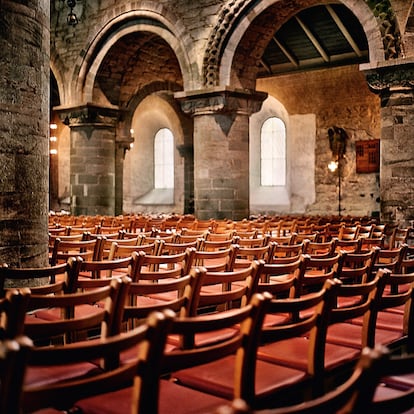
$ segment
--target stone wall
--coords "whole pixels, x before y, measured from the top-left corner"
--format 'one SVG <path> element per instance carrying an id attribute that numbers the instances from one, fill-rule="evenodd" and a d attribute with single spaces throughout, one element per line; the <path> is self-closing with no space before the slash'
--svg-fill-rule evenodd
<path id="1" fill-rule="evenodd" d="M 316 201 L 307 207 L 307 212 L 314 214 L 335 214 L 338 210 L 338 196 L 337 175 L 330 172 L 327 167 L 332 158 L 332 154 L 329 147 L 328 129 L 333 126 L 344 128 L 349 137 L 343 170 L 341 211 L 343 215 L 349 214 L 364 215 L 379 211 L 380 205 L 379 174 L 374 173 L 364 174 L 356 174 L 355 147 L 355 141 L 380 138 L 381 129 L 380 98 L 369 90 L 364 75 L 357 66 L 349 66 L 335 69 L 312 71 L 257 80 L 257 88 L 267 92 L 282 103 L 290 115 L 303 114 L 314 114 L 316 118 L 315 179 Z"/>

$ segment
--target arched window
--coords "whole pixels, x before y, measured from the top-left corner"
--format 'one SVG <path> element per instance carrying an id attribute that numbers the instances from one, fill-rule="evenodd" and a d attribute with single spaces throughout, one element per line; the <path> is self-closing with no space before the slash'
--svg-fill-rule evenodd
<path id="1" fill-rule="evenodd" d="M 171 131 L 167 128 L 161 128 L 156 134 L 154 140 L 154 187 L 157 189 L 161 189 L 174 188 L 174 137 Z"/>
<path id="2" fill-rule="evenodd" d="M 286 128 L 284 122 L 280 119 L 276 117 L 272 117 L 265 120 L 262 126 L 260 139 L 261 145 L 260 155 L 261 159 L 261 186 L 281 186 L 286 185 Z"/>

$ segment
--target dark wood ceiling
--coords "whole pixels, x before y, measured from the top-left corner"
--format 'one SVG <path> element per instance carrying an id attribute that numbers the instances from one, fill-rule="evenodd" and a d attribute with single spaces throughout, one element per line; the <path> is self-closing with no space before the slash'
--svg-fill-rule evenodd
<path id="1" fill-rule="evenodd" d="M 331 4 L 312 7 L 301 11 L 285 23 L 273 36 L 262 57 L 259 77 L 265 77 L 290 72 L 323 68 L 366 62 L 368 61 L 368 45 L 366 37 L 361 25 L 353 13 L 345 6 L 338 4 Z"/>

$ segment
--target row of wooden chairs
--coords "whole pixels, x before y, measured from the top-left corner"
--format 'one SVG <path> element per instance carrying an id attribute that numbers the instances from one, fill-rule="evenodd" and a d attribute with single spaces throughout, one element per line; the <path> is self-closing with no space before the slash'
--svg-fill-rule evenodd
<path id="1" fill-rule="evenodd" d="M 361 234 L 371 238 L 370 233 L 383 230 L 387 235 L 399 226 L 392 224 L 382 225 L 375 219 L 366 217 L 316 216 L 266 216 L 254 217 L 237 221 L 225 219 L 213 219 L 201 220 L 192 215 L 161 215 L 157 216 L 137 214 L 111 217 L 99 216 L 79 216 L 51 215 L 49 219 L 50 229 L 60 227 L 63 231 L 64 227 L 85 228 L 90 228 L 91 233 L 94 227 L 99 227 L 108 233 L 111 228 L 116 229 L 122 228 L 130 232 L 146 232 L 156 229 L 161 231 L 174 230 L 180 232 L 185 229 L 198 230 L 208 230 L 215 233 L 222 233 L 230 230 L 247 231 L 253 231 L 281 236 L 291 232 L 306 233 L 318 231 L 329 237 L 337 237 L 340 226 L 350 228 L 359 226 Z"/>
<path id="2" fill-rule="evenodd" d="M 325 289 L 305 298 L 294 301 L 290 300 L 271 300 L 272 306 L 264 313 L 270 315 L 275 314 L 276 316 L 281 313 L 284 314 L 287 312 L 297 313 L 298 311 L 302 311 L 309 307 L 313 310 L 318 303 L 322 304 L 326 310 L 332 302 L 331 303 L 332 298 L 330 299 L 327 297 L 328 293 L 326 292 L 332 292 L 334 288 L 336 291 L 335 297 L 337 298 L 339 292 L 341 291 L 348 292 L 345 296 L 349 296 L 349 288 L 357 292 L 360 286 L 347 286 L 346 289 L 342 288 L 342 285 L 335 283 L 332 285 L 328 285 Z M 274 377 L 275 371 L 278 373 L 278 377 L 285 375 L 284 379 L 285 378 L 290 378 L 290 381 L 293 381 L 294 385 L 298 387 L 298 389 L 302 389 L 307 382 L 299 381 L 299 378 L 309 377 L 309 373 L 305 374 L 309 371 L 302 371 L 297 369 L 297 361 L 296 364 L 296 368 L 290 367 L 286 367 L 283 369 L 285 362 L 281 365 L 275 364 L 279 367 L 276 371 L 274 362 L 268 364 L 259 359 L 258 367 L 262 373 L 266 373 L 266 376 L 273 385 L 279 384 L 280 389 L 280 382 L 275 382 L 276 378 Z M 231 376 L 227 375 L 223 375 L 223 368 L 226 373 L 226 369 L 222 359 L 219 364 L 213 363 L 212 368 L 211 366 L 212 371 L 208 371 L 212 374 L 208 376 L 209 380 L 208 382 L 200 381 L 200 372 L 198 371 L 194 377 L 198 383 L 204 385 L 210 381 L 211 384 L 211 375 L 218 377 L 220 381 L 219 387 L 214 387 L 214 389 L 218 389 L 222 390 L 219 392 L 223 393 L 226 389 L 230 390 L 232 388 L 229 386 L 223 388 L 222 382 L 231 379 Z M 247 388 L 243 391 L 246 392 L 241 394 L 249 403 L 254 405 L 257 404 L 258 395 L 251 396 L 252 392 L 255 388 L 251 387 L 254 376 L 252 376 L 250 371 L 250 375 L 246 376 L 251 379 L 247 380 L 244 376 L 243 386 Z M 306 332 L 306 327 L 303 319 L 299 324 L 299 328 L 292 328 L 291 338 L 289 341 L 291 348 L 292 346 L 292 340 L 296 338 L 300 341 L 303 339 L 303 343 L 308 342 L 314 343 L 315 342 L 305 338 L 300 336 L 300 332 Z M 174 373 L 174 379 L 181 381 L 181 386 L 182 388 L 182 383 L 187 377 L 192 378 L 191 369 L 182 371 L 184 366 L 179 365 L 180 369 L 179 371 Z M 82 388 L 76 382 L 73 384 L 65 382 L 65 390 L 72 390 L 72 392 L 66 394 L 70 395 L 72 400 L 77 398 L 75 391 L 80 388 L 84 389 L 85 385 L 85 382 L 82 382 Z M 222 331 L 226 326 L 224 321 L 226 313 L 220 313 L 218 317 L 213 318 L 215 322 L 215 329 L 220 328 Z M 308 319 L 305 319 L 307 324 L 307 328 L 310 328 L 312 322 L 315 327 L 315 321 L 319 319 L 315 316 L 316 314 L 314 310 L 311 315 Z M 85 403 L 87 408 L 87 406 L 92 403 L 92 406 L 97 403 L 101 405 L 103 396 L 101 394 L 99 397 L 95 397 L 99 400 L 88 401 L 80 403 L 84 407 Z M 378 281 L 364 287 L 363 295 L 365 298 L 368 289 L 373 292 Z M 273 336 L 274 327 L 269 327 L 263 332 L 267 332 L 264 338 L 268 340 Z M 296 389 L 291 383 L 292 387 L 282 387 L 283 392 L 281 394 L 285 396 L 288 396 L 287 390 Z M 202 359 L 201 361 L 207 362 L 211 358 L 215 359 L 217 357 L 217 343 L 214 347 L 214 353 L 216 356 L 213 358 L 212 356 L 206 359 Z M 115 404 L 120 404 L 120 402 L 112 396 L 108 402 L 108 400 L 104 403 L 108 405 L 111 401 Z M 50 389 L 54 389 L 50 384 L 44 387 L 45 389 L 42 391 L 46 396 Z M 62 395 L 56 394 L 61 396 L 56 401 L 56 405 L 63 404 L 64 406 L 64 399 Z M 274 403 L 273 398 L 269 402 L 267 399 L 265 394 L 263 397 L 264 405 Z M 232 338 L 235 335 L 233 325 L 234 327 L 234 322 L 239 321 L 233 314 L 233 322 L 232 327 L 228 327 L 233 329 L 233 333 Z M 30 407 L 34 404 L 39 401 L 39 395 L 33 400 L 35 401 L 30 400 Z M 166 370 L 169 372 L 173 372 L 176 370 L 172 368 L 176 365 L 172 365 Z M 190 389 L 186 388 L 179 391 L 183 393 L 179 395 L 183 395 Z M 211 398 L 204 396 L 202 401 L 206 400 L 211 402 Z M 202 372 L 206 376 L 206 366 L 204 364 Z M 47 358 L 41 363 L 45 363 L 52 360 L 49 358 Z M 231 398 L 233 393 L 226 394 L 226 398 Z M 227 358 L 231 361 L 235 362 L 233 356 Z M 242 353 L 242 355 L 253 355 L 249 352 L 245 352 L 247 353 Z M 260 324 L 252 324 L 257 329 Z M 191 329 L 186 333 L 193 333 L 195 332 Z M 231 314 L 235 312 L 238 313 L 233 309 L 229 312 Z M 360 309 L 364 309 L 364 305 L 360 305 Z M 99 354 L 93 353 L 95 354 L 86 354 L 89 355 L 93 355 L 97 356 Z M 357 357 L 358 353 L 354 351 L 355 357 Z M 202 332 L 205 332 L 207 328 L 203 328 Z M 323 311 L 319 308 L 318 314 Z M 256 331 L 255 338 L 259 337 L 258 336 Z M 273 373 L 269 378 L 269 372 Z M 291 376 L 295 371 L 296 373 L 293 377 Z M 123 399 L 126 401 L 132 401 L 129 399 Z M 289 305 L 293 305 L 293 308 L 289 307 Z M 189 336 L 194 338 L 194 334 Z M 198 343 L 198 347 L 201 347 L 200 343 Z M 78 355 L 74 350 L 74 355 Z M 250 401 L 252 397 L 255 401 Z M 204 342 L 205 343 L 208 347 L 208 342 Z M 352 306 L 352 309 L 355 309 L 355 306 Z M 68 362 L 73 360 L 69 358 Z M 59 391 L 63 394 L 64 394 L 64 391 Z M 289 396 L 289 401 L 292 401 L 290 397 Z M 220 401 L 221 400 L 216 400 L 216 403 Z M 217 337 L 215 337 L 216 343 L 217 341 Z M 188 347 L 188 339 L 186 342 Z M 268 370 L 264 369 L 268 366 Z M 174 392 L 178 393 L 178 389 Z M 48 397 L 48 401 L 50 401 L 50 397 Z M 323 301 L 320 300 L 323 296 Z M 204 393 L 207 390 L 203 389 Z M 278 399 L 280 404 L 281 399 Z M 316 347 L 317 350 L 321 348 Z M 336 357 L 337 359 L 337 353 L 335 353 Z M 170 384 L 171 380 L 167 382 Z M 219 399 L 223 397 L 218 396 Z M 207 317 L 204 319 L 209 320 Z M 286 339 L 286 332 L 285 334 L 284 334 Z M 58 352 L 64 352 L 63 350 Z M 211 356 L 211 350 L 209 354 Z M 75 356 L 71 357 L 75 359 Z M 108 383 L 106 387 L 109 387 Z M 211 394 L 207 393 L 207 395 L 211 395 Z M 297 395 L 296 391 L 294 394 Z M 208 322 L 211 324 L 213 322 Z M 267 345 L 262 345 L 264 347 Z M 264 350 L 266 348 L 261 348 Z M 212 395 L 214 393 L 213 389 Z M 352 312 L 355 313 L 355 310 Z M 338 348 L 338 345 L 335 347 Z M 200 363 L 200 360 L 197 362 Z M 223 400 L 220 402 L 223 403 Z M 175 331 L 172 333 L 176 333 Z M 195 351 L 191 351 L 191 353 Z M 108 388 L 104 388 L 104 390 Z M 213 401 L 215 400 L 213 397 Z M 259 354 L 260 356 L 260 349 Z M 124 395 L 125 397 L 125 390 Z M 283 333 L 282 336 L 283 339 Z M 226 345 L 229 346 L 229 344 Z M 42 353 L 39 354 L 42 355 Z M 70 387 L 73 386 L 73 388 Z M 85 411 L 88 412 L 88 410 Z"/>
<path id="3" fill-rule="evenodd" d="M 323 336 L 323 333 L 316 335 L 316 333 L 321 331 L 320 327 L 311 328 L 310 322 L 306 320 L 308 319 L 305 314 L 315 315 L 315 309 L 318 308 L 317 312 L 322 312 L 323 309 L 327 309 L 326 312 L 330 311 L 330 314 L 345 314 L 345 312 L 337 312 L 335 313 L 335 309 L 330 309 L 331 305 L 329 304 L 331 303 L 325 296 L 323 301 L 320 299 L 325 295 L 330 295 L 327 293 L 320 293 L 323 292 L 331 291 L 335 290 L 335 297 L 338 302 L 344 302 L 344 305 L 346 305 L 348 300 L 347 297 L 351 298 L 356 295 L 355 292 L 362 292 L 358 295 L 365 299 L 358 305 L 359 314 L 355 313 L 356 306 L 353 300 L 348 306 L 352 309 L 351 316 L 348 314 L 347 325 L 347 329 L 349 328 L 351 330 L 355 328 L 350 327 L 351 325 L 358 327 L 354 329 L 361 331 L 361 326 L 363 326 L 365 330 L 369 323 L 364 320 L 371 321 L 371 326 L 376 326 L 376 323 L 372 322 L 375 316 L 378 320 L 378 315 L 375 314 L 375 312 L 370 312 L 370 318 L 366 317 L 365 316 L 371 308 L 379 299 L 375 299 L 383 296 L 378 293 L 381 292 L 381 290 L 377 287 L 381 286 L 380 281 L 385 280 L 385 275 L 388 275 L 388 273 L 383 271 L 377 273 L 373 279 L 371 271 L 365 273 L 365 277 L 366 276 L 365 280 L 359 280 L 365 278 L 358 272 L 358 279 L 353 280 L 351 284 L 348 279 L 351 277 L 352 271 L 352 266 L 348 266 L 350 270 L 345 277 L 344 274 L 338 273 L 339 260 L 344 255 L 336 253 L 333 261 L 331 257 L 322 257 L 300 256 L 299 259 L 295 260 L 296 264 L 292 267 L 292 261 L 288 256 L 289 260 L 287 263 L 271 263 L 255 262 L 251 265 L 251 269 L 247 269 L 242 267 L 238 270 L 226 268 L 222 268 L 218 269 L 213 267 L 208 270 L 200 270 L 204 268 L 197 267 L 193 267 L 190 273 L 193 272 L 193 277 L 187 279 L 193 280 L 193 284 L 189 283 L 188 285 L 182 285 L 178 288 L 178 292 L 175 292 L 174 297 L 178 299 L 179 292 L 184 292 L 187 296 L 184 300 L 176 305 L 173 305 L 172 299 L 171 295 L 163 296 L 166 292 L 162 292 L 163 285 L 167 283 L 173 283 L 182 277 L 189 276 L 181 274 L 180 272 L 180 276 L 176 275 L 169 274 L 170 278 L 169 276 L 165 281 L 161 280 L 164 279 L 165 273 L 168 269 L 168 266 L 166 269 L 165 267 L 161 269 L 151 265 L 161 264 L 159 263 L 153 262 L 146 265 L 141 264 L 139 268 L 141 272 L 145 272 L 152 273 L 152 279 L 150 279 L 150 275 L 148 273 L 148 279 L 146 279 L 146 282 L 142 281 L 139 284 L 139 278 L 136 282 L 130 281 L 126 282 L 124 279 L 124 281 L 128 286 L 129 291 L 131 292 L 133 288 L 140 288 L 146 290 L 137 291 L 133 294 L 127 294 L 127 300 L 128 306 L 124 300 L 117 301 L 112 297 L 109 301 L 112 305 L 110 309 L 119 308 L 119 304 L 124 304 L 125 313 L 132 316 L 126 318 L 121 324 L 116 323 L 112 325 L 105 323 L 105 330 L 110 332 L 111 334 L 115 335 L 117 331 L 110 328 L 110 326 L 125 326 L 126 323 L 131 330 L 130 320 L 135 321 L 132 325 L 134 330 L 136 326 L 139 327 L 143 319 L 149 314 L 145 313 L 150 310 L 156 310 L 160 311 L 166 308 L 176 310 L 181 316 L 186 315 L 198 318 L 203 315 L 198 315 L 199 312 L 203 312 L 205 319 L 209 320 L 208 314 L 213 310 L 214 319 L 216 324 L 218 320 L 223 321 L 225 314 L 224 312 L 235 312 L 239 309 L 245 307 L 253 297 L 254 292 L 259 291 L 265 292 L 268 291 L 273 290 L 274 294 L 274 299 L 269 299 L 273 305 L 273 303 L 283 303 L 283 306 L 286 306 L 285 310 L 289 308 L 286 307 L 291 304 L 294 308 L 286 312 L 281 310 L 277 312 L 276 311 L 270 312 L 264 311 L 264 324 L 265 328 L 272 325 L 279 320 L 280 322 L 280 314 L 284 315 L 281 321 L 286 320 L 286 313 L 291 314 L 290 323 L 297 319 L 299 324 L 305 325 L 305 321 L 309 324 L 307 329 L 315 333 L 307 335 L 304 330 L 301 331 L 303 335 L 299 333 L 293 338 L 289 339 L 289 341 L 285 341 L 291 346 L 294 338 L 299 338 L 298 342 L 302 343 L 307 346 L 309 346 L 310 341 L 313 345 L 314 342 L 308 339 L 312 337 Z M 264 406 L 270 405 L 274 405 L 275 401 L 274 400 L 276 394 L 281 394 L 281 396 L 288 396 L 288 390 L 291 390 L 296 387 L 299 390 L 309 389 L 309 387 L 305 389 L 305 385 L 311 384 L 315 385 L 314 379 L 314 375 L 312 371 L 308 371 L 308 363 L 306 362 L 304 366 L 306 365 L 306 370 L 297 369 L 298 365 L 295 367 L 285 367 L 289 369 L 283 370 L 276 370 L 279 371 L 281 376 L 283 371 L 285 374 L 288 372 L 292 373 L 292 369 L 295 373 L 294 378 L 289 377 L 291 382 L 292 388 L 287 386 L 280 388 L 274 384 L 281 384 L 277 382 L 275 377 L 271 376 L 269 378 L 273 387 L 271 393 L 273 397 L 267 397 L 266 393 L 261 397 L 257 396 L 256 394 L 252 396 L 247 393 L 248 389 L 245 394 L 239 394 L 253 407 L 257 405 L 259 407 L 261 403 Z M 166 341 L 167 343 L 167 347 L 170 351 L 172 346 L 174 350 L 179 345 L 183 346 L 185 344 L 184 348 L 188 348 L 193 349 L 192 344 L 196 343 L 199 348 L 202 345 L 208 346 L 212 346 L 212 342 L 217 343 L 220 338 L 224 340 L 230 340 L 235 334 L 239 330 L 234 328 L 234 323 L 230 326 L 226 326 L 220 322 L 221 325 L 220 332 L 214 336 L 214 340 L 212 340 L 210 335 L 206 335 L 206 332 L 202 332 L 198 335 L 185 335 L 181 340 L 177 337 L 178 333 L 169 336 Z M 350 344 L 344 344 L 330 343 L 329 350 L 335 350 L 335 352 L 332 352 L 336 359 L 334 359 L 330 366 L 328 364 L 328 367 L 333 369 L 336 365 L 337 366 L 343 367 L 343 362 L 345 361 L 349 362 L 350 361 L 354 362 L 360 354 L 363 343 L 362 341 L 364 340 L 368 341 L 368 339 L 362 339 L 364 338 L 361 333 L 354 336 L 360 335 L 358 337 L 361 343 L 358 347 L 354 345 L 350 347 Z M 309 265 L 309 261 L 314 259 L 315 260 L 313 269 L 310 269 L 308 265 L 306 267 L 308 271 L 308 276 L 313 282 L 317 282 L 318 287 L 316 288 L 313 287 L 314 283 L 309 283 L 306 290 L 301 288 L 303 282 L 300 283 L 296 280 L 301 271 L 303 264 L 307 261 Z M 93 301 L 95 304 L 95 306 L 86 306 L 88 312 L 91 312 L 88 318 L 100 318 L 104 315 L 108 315 L 108 308 L 100 304 L 103 298 L 96 297 Z M 101 279 L 94 280 L 90 277 L 88 281 L 87 278 L 81 279 L 78 278 L 78 282 L 77 291 L 79 289 L 88 291 L 92 289 L 94 290 L 96 289 L 105 290 L 97 287 L 96 283 L 101 283 L 107 286 L 108 282 L 107 280 L 101 278 Z M 40 307 L 40 311 L 39 309 L 36 310 L 36 314 L 32 314 L 32 320 L 36 318 L 41 320 L 43 315 L 43 318 L 50 317 L 45 315 L 51 315 L 48 311 L 49 306 L 45 306 L 48 304 L 50 305 L 50 296 L 49 299 L 42 299 L 46 302 L 41 302 L 36 305 L 36 308 Z M 190 384 L 185 384 L 183 378 L 191 377 L 192 382 L 194 377 L 199 377 L 200 375 L 199 371 L 197 375 L 191 376 L 191 372 L 187 371 L 183 377 L 180 373 L 181 380 L 178 378 L 178 374 L 179 370 L 183 370 L 181 366 L 179 369 L 166 372 L 167 373 L 172 374 L 171 378 L 175 381 L 181 381 L 181 388 L 184 384 L 186 387 L 185 389 L 187 393 L 189 388 L 188 385 Z M 263 368 L 261 372 L 267 372 L 266 368 L 275 370 L 275 364 L 277 367 L 286 365 L 280 364 L 276 361 L 271 362 L 258 359 L 254 362 L 259 366 Z M 158 255 L 148 255 L 144 253 L 140 254 L 136 253 L 131 253 L 130 259 L 133 261 L 138 262 L 147 256 L 149 257 L 151 256 L 155 261 Z M 74 340 L 73 335 L 63 335 L 63 332 L 62 335 L 57 335 L 60 337 L 53 340 L 59 340 L 64 342 L 64 346 L 68 343 L 75 343 Z M 200 401 L 211 401 L 210 397 L 206 397 L 204 394 L 208 396 L 214 395 L 214 391 L 209 388 L 206 390 L 204 387 L 203 390 L 199 390 L 203 397 Z M 389 329 L 389 330 L 385 329 L 385 333 L 388 334 L 390 330 L 392 335 L 393 335 L 391 341 L 398 339 L 405 333 L 403 332 L 396 332 L 395 326 L 394 329 Z M 199 295 L 191 296 L 190 293 L 196 291 L 194 287 L 196 284 L 195 280 L 199 281 L 203 278 L 205 278 L 205 283 L 197 282 L 201 283 Z M 391 289 L 391 286 L 394 286 L 398 283 L 394 280 L 393 280 L 386 292 L 391 295 L 397 292 L 396 294 L 401 295 L 402 290 L 398 289 Z M 88 261 L 77 259 L 72 259 L 68 264 L 70 270 L 74 265 L 81 267 L 82 263 L 86 263 Z M 399 310 L 398 314 L 396 319 L 398 319 L 401 327 L 403 326 L 401 321 L 404 319 L 404 315 L 410 315 L 404 311 Z M 323 264 L 328 262 L 328 261 L 332 262 L 331 266 L 334 266 L 334 270 L 327 271 L 323 270 L 321 271 Z M 77 296 L 77 293 L 70 293 L 67 289 L 62 296 L 66 296 L 66 300 L 65 298 L 64 301 L 68 301 L 72 296 Z M 407 285 L 410 287 L 411 283 L 407 275 L 403 275 L 405 276 L 404 283 L 400 283 L 402 288 Z M 76 315 L 76 310 L 72 313 L 72 306 L 69 306 L 68 302 L 62 302 L 65 303 L 64 308 L 68 308 L 67 313 Z M 218 364 L 219 366 L 215 368 L 213 367 L 211 372 L 214 374 L 219 374 L 219 368 L 223 367 L 224 369 L 224 364 Z M 326 371 L 327 367 L 325 366 L 321 368 L 320 361 L 321 358 L 317 359 L 319 363 L 318 367 L 321 369 L 314 370 L 320 375 L 321 370 Z M 227 399 L 232 399 L 236 393 L 227 391 L 227 393 L 224 397 Z M 349 292 L 342 301 L 339 301 L 339 292 Z M 346 264 L 350 264 L 352 254 L 358 254 L 356 253 L 351 253 L 347 252 L 347 260 Z M 31 332 L 32 337 L 38 340 L 44 341 L 43 337 L 39 338 L 35 337 L 32 330 L 37 328 L 31 326 L 32 331 Z M 223 388 L 220 384 L 220 386 L 214 386 L 213 389 L 216 390 L 217 388 L 230 390 L 233 389 L 227 386 Z M 390 343 L 389 341 L 390 336 L 386 334 L 386 338 L 380 338 L 388 344 Z M 46 289 L 45 285 L 41 287 L 33 289 L 34 294 L 32 293 L 33 296 L 37 296 L 36 295 L 36 289 Z M 226 378 L 226 382 L 232 377 L 227 374 L 225 375 L 221 375 L 220 377 Z M 336 282 L 334 276 L 343 278 L 343 282 Z M 363 314 L 364 316 L 362 325 L 358 325 L 358 318 L 362 318 Z M 343 355 L 344 356 L 344 360 L 338 362 L 338 355 Z M 319 320 L 328 320 L 331 318 L 324 317 L 326 318 L 319 317 L 321 318 L 313 318 Z M 113 278 L 109 277 L 108 279 L 112 285 L 112 283 L 118 284 L 118 282 L 113 282 Z M 201 385 L 205 386 L 209 382 L 204 381 L 200 381 Z M 217 302 L 221 298 L 225 302 L 221 303 L 219 307 Z M 250 385 L 246 386 L 250 391 L 256 389 L 251 387 L 251 381 Z M 95 403 L 102 401 L 102 395 L 100 395 Z M 407 289 L 408 295 L 409 298 L 411 294 L 411 287 Z M 217 253 L 205 251 L 204 253 L 211 258 L 210 253 Z M 111 288 L 106 288 L 106 292 L 113 291 L 114 287 Z M 216 395 L 215 398 L 223 399 L 223 395 Z M 68 370 L 64 368 L 62 371 L 66 376 L 68 371 Z M 243 279 L 249 281 L 244 283 L 247 288 L 243 288 Z M 320 302 L 321 306 L 317 307 L 317 300 L 322 301 Z M 299 381 L 299 377 L 304 379 L 306 376 L 306 381 Z M 224 309 L 223 312 L 217 312 L 218 308 Z M 337 319 L 336 325 L 344 320 Z M 308 304 L 309 311 L 306 311 L 305 304 Z M 227 369 L 236 365 L 226 365 Z M 198 298 L 198 303 L 195 301 L 191 301 L 195 298 L 194 297 Z M 54 378 L 54 375 L 48 375 L 47 378 Z M 321 349 L 324 347 L 318 346 L 319 347 L 313 346 L 317 349 Z M 3 273 L 3 277 L 7 268 L 4 268 Z M 299 359 L 294 357 L 296 364 Z M 360 286 L 364 287 L 362 291 L 357 289 L 362 287 Z M 90 305 L 91 300 L 89 296 L 88 303 Z M 350 323 L 348 319 L 352 316 L 352 320 Z M 87 328 L 88 332 L 92 326 L 88 326 Z M 260 336 L 257 333 L 255 337 L 256 339 Z M 234 246 L 229 248 L 233 250 L 236 248 Z M 325 286 L 321 291 L 321 285 L 325 285 Z M 115 272 L 116 269 L 111 269 L 111 272 Z M 188 296 L 189 294 L 193 299 L 190 300 Z M 153 281 L 157 281 L 158 279 L 159 283 L 153 283 Z M 254 351 L 252 354 L 251 352 L 247 355 L 254 355 Z M 223 250 L 219 250 L 220 254 L 222 254 Z M 26 273 L 24 277 L 28 277 L 28 273 Z M 153 286 L 156 290 L 150 290 Z M 263 344 L 263 348 L 268 345 L 267 344 Z M 127 272 L 131 271 L 129 266 Z M 241 278 L 238 279 L 234 278 L 237 276 Z M 37 325 L 41 326 L 38 320 Z M 231 285 L 235 285 L 233 290 Z M 260 328 L 260 324 L 255 328 Z M 253 346 L 258 346 L 258 344 L 253 344 Z M 338 349 L 342 351 L 338 354 Z M 37 292 L 39 296 L 40 294 L 39 290 Z M 114 306 L 116 301 L 118 305 Z M 73 319 L 72 321 L 73 325 L 75 323 Z M 89 331 L 86 336 L 89 337 Z M 103 267 L 99 270 L 103 271 Z M 118 318 L 120 313 L 122 312 L 118 312 Z M 381 323 L 385 324 L 385 320 Z M 260 348 L 258 354 L 260 356 Z M 298 393 L 294 393 L 295 395 L 299 395 Z M 230 280 L 230 277 L 235 279 Z M 354 294 L 350 295 L 352 291 Z M 233 357 L 228 359 L 235 359 Z M 244 384 L 246 383 L 243 381 L 241 382 Z M 133 266 L 132 262 L 129 263 Z M 385 291 L 385 286 L 384 287 L 383 291 Z M 13 269 L 7 269 L 10 271 Z M 265 273 L 264 269 L 267 269 Z M 29 272 L 26 269 L 25 272 Z M 260 277 L 256 276 L 260 274 Z M 149 280 L 152 283 L 148 283 Z M 43 294 L 46 292 L 43 290 Z M 368 291 L 371 292 L 368 295 Z M 236 303 L 239 306 L 235 306 Z M 102 309 L 106 309 L 103 312 Z M 67 327 L 65 331 L 68 331 Z M 240 366 L 237 363 L 236 366 Z M 205 368 L 203 367 L 203 373 Z M 256 401 L 260 401 L 260 404 Z M 409 328 L 410 324 L 407 325 Z M 46 394 L 47 390 L 44 391 Z M 227 276 L 229 278 L 224 278 Z M 56 313 L 54 315 L 56 318 Z M 147 310 L 144 309 L 147 307 Z M 138 326 L 135 324 L 138 323 Z M 87 366 L 90 368 L 90 365 Z M 196 371 L 196 368 L 193 369 Z M 9 276 L 11 275 L 9 272 Z M 240 276 L 243 274 L 244 276 Z M 375 294 L 373 293 L 375 290 Z M 322 315 L 326 315 L 325 313 Z M 84 330 L 86 329 L 84 326 Z M 178 395 L 177 390 L 176 393 Z M 55 334 L 56 337 L 56 331 Z M 290 402 L 290 396 L 289 399 Z"/>

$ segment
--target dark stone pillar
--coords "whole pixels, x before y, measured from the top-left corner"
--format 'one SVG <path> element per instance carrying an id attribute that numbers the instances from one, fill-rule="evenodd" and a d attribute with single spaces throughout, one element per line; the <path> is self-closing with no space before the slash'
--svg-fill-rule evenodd
<path id="1" fill-rule="evenodd" d="M 48 0 L 34 0 L 27 2 L 5 0 L 0 2 L 0 48 L 1 52 L 0 67 L 0 262 L 26 267 L 35 267 L 48 265 L 48 235 L 47 231 L 48 219 L 49 127 L 50 28 L 50 5 Z"/>
<path id="2" fill-rule="evenodd" d="M 382 120 L 381 131 L 381 157 L 380 180 L 381 210 L 381 219 L 386 222 L 396 222 L 403 226 L 410 225 L 414 218 L 414 62 L 398 64 L 389 61 L 385 66 L 380 66 L 364 71 L 371 90 L 381 95 L 381 116 Z"/>
<path id="3" fill-rule="evenodd" d="M 195 214 L 199 219 L 218 218 L 226 218 L 237 220 L 247 217 L 249 213 L 249 116 L 259 110 L 267 94 L 250 91 L 232 90 L 228 88 L 215 88 L 201 91 L 177 93 L 175 97 L 180 101 L 183 111 L 192 115 L 194 119 L 194 178 Z"/>
<path id="4" fill-rule="evenodd" d="M 116 130 L 120 111 L 114 107 L 106 107 L 90 104 L 80 106 L 68 108 L 62 107 L 55 108 L 63 120 L 71 129 L 71 143 L 70 166 L 71 188 L 71 213 L 75 215 L 113 215 L 122 210 L 122 201 L 121 206 L 116 202 L 116 198 L 122 197 L 122 193 L 117 192 L 116 184 L 122 183 L 122 177 L 117 177 L 122 171 L 124 148 L 116 140 Z"/>
<path id="5" fill-rule="evenodd" d="M 184 214 L 194 214 L 194 158 L 193 145 L 182 145 L 177 148 L 180 154 L 184 159 Z"/>

